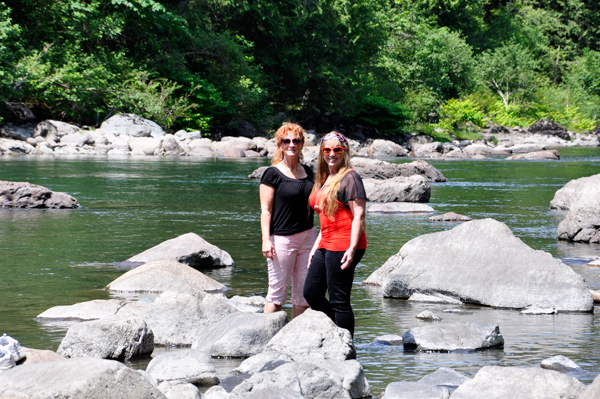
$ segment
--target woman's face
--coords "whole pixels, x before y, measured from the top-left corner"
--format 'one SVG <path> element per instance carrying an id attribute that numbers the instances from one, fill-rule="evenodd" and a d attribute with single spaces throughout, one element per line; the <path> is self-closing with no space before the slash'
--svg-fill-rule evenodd
<path id="1" fill-rule="evenodd" d="M 299 156 L 303 148 L 303 142 L 296 138 L 292 132 L 288 132 L 286 137 L 282 141 L 281 145 L 282 149 L 284 155 L 289 157 L 294 158 Z"/>
<path id="2" fill-rule="evenodd" d="M 337 171 L 340 167 L 343 161 L 344 155 L 344 151 L 336 153 L 334 149 L 340 147 L 344 148 L 338 140 L 332 139 L 324 142 L 322 148 L 323 149 L 331 149 L 328 154 L 323 151 L 323 156 L 330 170 Z"/>

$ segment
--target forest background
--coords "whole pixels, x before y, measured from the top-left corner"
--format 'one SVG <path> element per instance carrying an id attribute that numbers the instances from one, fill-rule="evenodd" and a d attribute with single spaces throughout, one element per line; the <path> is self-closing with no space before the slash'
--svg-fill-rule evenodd
<path id="1" fill-rule="evenodd" d="M 272 132 L 284 120 L 296 120 L 308 128 L 327 129 L 329 125 L 359 124 L 387 137 L 412 131 L 449 139 L 449 134 L 466 138 L 490 124 L 526 126 L 545 116 L 578 133 L 596 128 L 600 104 L 600 3 L 595 0 L 233 0 L 5 0 L 0 5 L 0 116 L 6 123 L 13 117 L 5 103 L 25 103 L 40 118 L 51 118 L 95 127 L 117 112 L 131 112 L 155 121 L 168 130 L 234 131 L 240 123 L 250 122 L 260 134 Z"/>

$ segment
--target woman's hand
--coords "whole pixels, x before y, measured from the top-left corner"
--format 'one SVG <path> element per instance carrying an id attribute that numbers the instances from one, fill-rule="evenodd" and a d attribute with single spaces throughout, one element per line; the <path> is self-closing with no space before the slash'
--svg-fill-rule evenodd
<path id="1" fill-rule="evenodd" d="M 269 240 L 263 240 L 262 243 L 262 250 L 263 256 L 267 257 L 265 258 L 273 259 L 275 253 L 273 245 L 271 241 Z"/>
<path id="2" fill-rule="evenodd" d="M 341 269 L 343 270 L 349 267 L 353 260 L 354 255 L 356 250 L 352 249 L 348 249 L 344 254 L 344 255 L 341 261 Z"/>
<path id="3" fill-rule="evenodd" d="M 312 259 L 318 248 L 322 237 L 321 233 L 320 231 L 317 237 L 309 255 L 307 267 L 307 269 L 309 269 L 312 261 Z"/>

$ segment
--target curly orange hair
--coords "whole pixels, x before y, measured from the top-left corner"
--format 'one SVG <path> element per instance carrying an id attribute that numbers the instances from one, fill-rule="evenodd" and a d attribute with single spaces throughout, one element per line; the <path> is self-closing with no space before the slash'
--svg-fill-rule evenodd
<path id="1" fill-rule="evenodd" d="M 272 167 L 273 166 L 281 162 L 283 159 L 282 140 L 288 136 L 288 133 L 292 133 L 294 138 L 300 139 L 303 144 L 304 142 L 304 134 L 307 132 L 301 126 L 295 123 L 288 122 L 284 122 L 280 128 L 276 131 L 275 136 L 276 141 L 277 145 L 277 150 L 271 162 Z M 299 164 L 301 161 L 301 151 L 298 156 L 299 157 L 298 162 Z"/>

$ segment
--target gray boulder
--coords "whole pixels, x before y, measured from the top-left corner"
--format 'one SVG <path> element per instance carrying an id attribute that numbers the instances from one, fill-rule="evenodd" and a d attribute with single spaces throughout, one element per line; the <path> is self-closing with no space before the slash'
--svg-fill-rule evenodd
<path id="1" fill-rule="evenodd" d="M 28 143 L 19 140 L 0 138 L 0 152 L 4 155 L 13 155 L 30 154 L 35 153 L 36 150 L 35 147 Z"/>
<path id="2" fill-rule="evenodd" d="M 132 137 L 128 139 L 127 143 L 133 155 L 154 155 L 161 147 L 162 141 L 160 138 L 140 137 Z"/>
<path id="3" fill-rule="evenodd" d="M 154 351 L 154 337 L 153 333 L 142 319 L 117 316 L 110 316 L 99 320 L 89 321 L 76 324 L 69 328 L 58 349 L 57 353 L 67 358 L 76 357 L 90 357 L 120 360 L 127 360 L 137 357 L 149 356 Z"/>
<path id="4" fill-rule="evenodd" d="M 59 142 L 63 136 L 65 136 L 77 133 L 81 130 L 78 126 L 72 125 L 64 122 L 52 120 L 47 120 L 41 122 L 36 126 L 33 137 L 40 137 L 50 142 Z"/>
<path id="5" fill-rule="evenodd" d="M 598 375 L 593 381 L 585 390 L 578 399 L 596 399 L 600 397 L 600 375 Z"/>
<path id="6" fill-rule="evenodd" d="M 444 367 L 440 367 L 438 370 L 423 377 L 418 381 L 424 384 L 438 386 L 447 388 L 451 393 L 457 388 L 461 385 L 471 380 L 471 379 L 460 373 L 450 368 Z"/>
<path id="7" fill-rule="evenodd" d="M 62 192 L 53 192 L 45 187 L 25 182 L 20 182 L 0 181 L 0 208 L 6 207 L 11 208 L 35 208 L 58 209 L 73 209 L 81 207 L 74 197 Z"/>
<path id="8" fill-rule="evenodd" d="M 381 399 L 447 399 L 450 397 L 450 393 L 447 388 L 438 386 L 425 384 L 418 382 L 400 381 L 402 382 L 395 382 L 388 384 Z"/>
<path id="9" fill-rule="evenodd" d="M 397 254 L 381 267 L 386 270 L 378 274 L 388 274 L 383 280 L 382 290 L 385 297 L 408 298 L 414 293 L 441 294 L 465 302 L 495 307 L 521 309 L 531 306 L 546 308 L 554 307 L 559 311 L 591 312 L 593 308 L 593 299 L 583 279 L 568 266 L 543 251 L 534 250 L 515 237 L 506 225 L 493 219 L 483 219 L 463 223 L 450 230 L 421 236 L 411 240 L 403 246 Z"/>
<path id="10" fill-rule="evenodd" d="M 110 299 L 112 300 L 93 300 L 66 306 L 57 306 L 49 309 L 38 315 L 36 319 L 38 321 L 67 321 L 71 320 L 86 321 L 98 319 L 115 315 L 119 309 L 123 307 L 125 303 L 119 300 Z"/>
<path id="11" fill-rule="evenodd" d="M 129 303 L 119 310 L 118 315 L 142 318 L 154 333 L 154 342 L 159 345 L 191 346 L 197 339 L 199 332 L 209 325 L 219 321 L 229 314 L 239 312 L 236 308 L 227 302 L 212 295 L 201 292 L 185 292 L 165 291 L 151 303 Z"/>
<path id="12" fill-rule="evenodd" d="M 149 137 L 158 138 L 163 137 L 166 133 L 159 125 L 152 121 L 143 118 L 134 114 L 117 114 L 108 119 L 101 124 L 101 130 L 109 132 L 118 135 L 137 137 Z"/>
<path id="13" fill-rule="evenodd" d="M 515 399 L 577 399 L 585 389 L 585 385 L 573 377 L 555 371 L 536 368 L 485 366 L 476 374 L 474 378 L 458 387 L 451 396 L 452 399 L 504 399 L 508 398 Z"/>
<path id="14" fill-rule="evenodd" d="M 174 135 L 170 134 L 166 134 L 163 138 L 161 145 L 161 149 L 163 150 L 165 154 L 170 155 L 179 155 L 184 153 L 184 151 L 177 140 Z"/>
<path id="15" fill-rule="evenodd" d="M 550 204 L 551 209 L 569 210 L 571 206 L 581 195 L 583 188 L 589 186 L 598 187 L 598 191 L 600 192 L 600 174 L 596 174 L 588 177 L 584 177 L 570 181 L 563 187 L 556 192 Z"/>
<path id="16" fill-rule="evenodd" d="M 483 144 L 473 144 L 468 146 L 463 149 L 463 153 L 464 153 L 472 157 L 476 155 L 491 156 L 496 156 L 511 155 L 510 150 L 499 150 L 488 146 Z"/>
<path id="17" fill-rule="evenodd" d="M 42 363 L 65 360 L 65 357 L 56 353 L 56 352 L 49 350 L 42 350 L 24 347 L 23 346 L 21 351 L 25 357 L 19 365 L 29 364 Z"/>
<path id="18" fill-rule="evenodd" d="M 541 135 L 555 136 L 565 140 L 569 141 L 571 138 L 566 128 L 557 123 L 546 118 L 541 118 L 536 122 L 528 127 L 527 130 L 530 133 Z"/>
<path id="19" fill-rule="evenodd" d="M 120 263 L 119 266 L 124 267 L 135 267 L 152 261 L 161 260 L 172 260 L 186 264 L 196 269 L 201 269 L 217 267 L 233 266 L 234 262 L 228 253 L 209 243 L 194 233 L 188 233 L 166 241 L 151 248 Z"/>
<path id="20" fill-rule="evenodd" d="M 408 351 L 440 351 L 477 350 L 503 346 L 504 340 L 499 330 L 499 326 L 494 323 L 472 322 L 456 322 L 454 323 L 437 323 L 411 329 L 404 333 L 402 338 L 404 349 Z"/>
<path id="21" fill-rule="evenodd" d="M 438 158 L 442 156 L 444 152 L 444 145 L 440 142 L 434 142 L 430 143 L 417 145 L 413 145 L 411 155 L 415 157 L 423 158 Z"/>
<path id="22" fill-rule="evenodd" d="M 569 212 L 564 220 L 560 222 L 557 231 L 558 239 L 575 242 L 596 243 L 600 243 L 600 185 L 594 184 L 588 184 L 581 188 L 579 197 L 570 205 Z"/>
<path id="23" fill-rule="evenodd" d="M 89 132 L 80 131 L 80 132 L 63 136 L 59 139 L 61 144 L 73 146 L 77 147 L 81 147 L 87 144 L 93 144 L 94 140 L 92 136 Z"/>
<path id="24" fill-rule="evenodd" d="M 368 155 L 374 157 L 400 157 L 407 156 L 407 151 L 398 144 L 388 140 L 376 139 L 371 145 L 368 150 Z"/>
<path id="25" fill-rule="evenodd" d="M 260 314 L 243 312 L 230 314 L 217 323 L 213 324 L 198 332 L 198 338 L 192 345 L 192 349 L 198 349 L 216 357 L 247 357 L 262 352 L 265 346 L 284 326 L 287 322 L 287 314 L 282 311 L 274 313 Z"/>
<path id="26" fill-rule="evenodd" d="M 398 335 L 393 334 L 390 334 L 379 337 L 378 337 L 372 340 L 370 344 L 375 345 L 396 346 L 402 345 L 402 337 Z"/>
<path id="27" fill-rule="evenodd" d="M 559 160 L 560 156 L 557 150 L 546 150 L 542 151 L 530 152 L 527 153 L 514 155 L 505 159 L 509 160 L 532 159 L 555 160 Z"/>
<path id="28" fill-rule="evenodd" d="M 541 362 L 540 366 L 545 369 L 555 370 L 561 372 L 566 372 L 581 371 L 582 369 L 574 362 L 570 359 L 566 357 L 561 355 L 557 355 L 547 359 L 545 359 Z"/>
<path id="29" fill-rule="evenodd" d="M 0 127 L 0 137 L 18 140 L 25 141 L 33 137 L 35 128 L 35 125 L 32 124 L 18 125 L 12 123 L 8 123 Z"/>
<path id="30" fill-rule="evenodd" d="M 183 382 L 201 386 L 210 386 L 218 384 L 220 382 L 210 355 L 200 350 L 188 349 L 165 352 L 154 357 L 147 366 L 146 371 L 149 374 L 160 384 L 164 381 L 173 382 Z"/>
<path id="31" fill-rule="evenodd" d="M 399 176 L 408 177 L 415 175 L 419 175 L 425 177 L 428 182 L 446 182 L 446 177 L 434 167 L 422 160 L 418 160 L 408 163 L 399 164 L 389 163 L 378 159 L 374 159 L 358 157 L 351 158 L 351 166 L 363 179 L 370 178 L 383 180 Z"/>
<path id="32" fill-rule="evenodd" d="M 176 381 L 173 382 L 169 381 L 163 381 L 157 388 L 165 395 L 167 399 L 201 399 L 201 395 L 197 387 L 193 384 Z"/>
<path id="33" fill-rule="evenodd" d="M 368 178 L 363 180 L 364 185 L 368 200 L 372 202 L 428 202 L 431 194 L 431 189 L 429 184 L 425 178 L 418 175 L 407 177 L 396 177 L 384 180 Z"/>
<path id="34" fill-rule="evenodd" d="M 374 271 L 362 284 L 369 285 L 381 286 L 389 274 L 393 272 L 396 266 L 402 259 L 399 253 L 394 255 L 393 255 L 379 268 Z"/>
<path id="35" fill-rule="evenodd" d="M 449 212 L 441 215 L 437 215 L 435 216 L 429 217 L 429 220 L 433 222 L 462 222 L 469 221 L 473 220 L 469 217 L 459 214 L 453 212 Z"/>
<path id="36" fill-rule="evenodd" d="M 146 263 L 131 270 L 116 279 L 107 285 L 106 288 L 113 291 L 126 292 L 154 292 L 159 293 L 170 290 L 192 292 L 202 291 L 209 292 L 222 292 L 228 289 L 224 285 L 208 277 L 199 271 L 185 264 L 172 260 L 159 260 Z"/>
<path id="37" fill-rule="evenodd" d="M 321 312 L 309 309 L 301 315 L 295 318 L 278 332 L 269 342 L 264 350 L 275 351 L 287 354 L 297 360 L 308 358 L 319 358 L 339 360 L 352 359 L 356 357 L 356 353 L 351 335 L 348 330 L 337 327 L 328 316 Z"/>
<path id="38" fill-rule="evenodd" d="M 367 213 L 401 214 L 408 213 L 431 213 L 436 211 L 428 205 L 420 203 L 396 202 L 389 203 L 373 204 L 368 208 Z"/>
<path id="39" fill-rule="evenodd" d="M 274 369 L 285 363 L 293 362 L 295 360 L 290 356 L 283 353 L 271 351 L 264 351 L 262 352 L 250 357 L 242 362 L 235 370 L 236 373 L 241 374 L 253 375 L 260 372 Z"/>
<path id="40" fill-rule="evenodd" d="M 31 110 L 26 103 L 10 102 L 7 101 L 4 103 L 6 107 L 18 121 L 29 121 L 35 119 L 35 116 Z"/>
<path id="41" fill-rule="evenodd" d="M 24 398 L 55 399 L 54 398 L 101 399 L 165 399 L 164 395 L 141 374 L 117 361 L 88 358 L 79 358 L 46 363 L 28 364 L 22 365 L 0 373 L 0 397 L 7 398 L 17 397 Z"/>
<path id="42" fill-rule="evenodd" d="M 425 310 L 417 315 L 416 318 L 419 319 L 427 321 L 442 321 L 442 319 L 429 310 Z"/>

